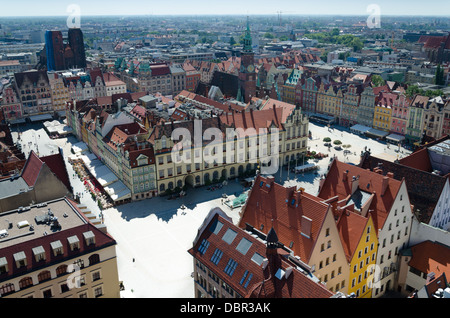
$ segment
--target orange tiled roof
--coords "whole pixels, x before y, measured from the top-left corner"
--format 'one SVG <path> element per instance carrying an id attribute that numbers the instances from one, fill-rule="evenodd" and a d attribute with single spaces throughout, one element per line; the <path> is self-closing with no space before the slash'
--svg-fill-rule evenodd
<path id="1" fill-rule="evenodd" d="M 279 184 L 275 183 L 273 179 L 257 176 L 242 213 L 243 213 L 238 227 L 244 228 L 247 223 L 258 229 L 266 233 L 269 229 L 273 227 L 277 233 L 280 242 L 287 246 L 292 246 L 291 248 L 306 264 L 310 258 L 311 253 L 326 215 L 329 209 L 328 204 L 323 203 L 321 199 L 307 193 L 296 191 L 295 187 L 287 188 Z M 311 229 L 310 238 L 301 234 L 302 230 L 303 216 L 311 219 Z"/>
<path id="2" fill-rule="evenodd" d="M 325 200 L 337 196 L 339 201 L 349 198 L 352 193 L 352 180 L 354 176 L 359 178 L 359 184 L 358 188 L 362 191 L 374 194 L 369 210 L 373 210 L 372 215 L 375 228 L 380 229 L 382 228 L 403 181 L 398 181 L 393 178 L 384 176 L 378 173 L 363 169 L 359 167 L 341 162 L 335 158 L 331 164 L 325 179 L 319 190 L 318 198 L 319 197 Z M 383 191 L 383 180 L 386 180 L 386 186 L 385 191 Z"/>
<path id="3" fill-rule="evenodd" d="M 429 241 L 425 241 L 411 247 L 412 256 L 410 261 L 409 261 L 408 265 L 424 273 L 428 273 L 433 272 L 438 276 L 440 274 L 445 273 L 446 277 L 450 277 L 450 247 L 447 246 L 440 243 Z"/>

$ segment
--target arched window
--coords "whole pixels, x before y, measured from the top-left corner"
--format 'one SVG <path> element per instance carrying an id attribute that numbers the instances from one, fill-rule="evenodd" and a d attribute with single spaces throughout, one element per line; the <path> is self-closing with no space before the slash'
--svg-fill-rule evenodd
<path id="1" fill-rule="evenodd" d="M 8 283 L 0 287 L 0 296 L 2 296 L 2 297 L 13 293 L 15 292 L 15 288 L 13 284 L 12 283 Z"/>
<path id="2" fill-rule="evenodd" d="M 161 184 L 160 187 L 160 192 L 164 192 L 165 190 L 165 184 Z"/>
<path id="3" fill-rule="evenodd" d="M 33 283 L 32 278 L 28 276 L 29 277 L 26 277 L 22 278 L 19 282 L 19 287 L 20 289 L 24 289 L 33 285 Z"/>
<path id="4" fill-rule="evenodd" d="M 47 271 L 42 271 L 38 276 L 38 280 L 40 283 L 51 279 L 51 275 L 50 271 L 46 270 Z"/>
<path id="5" fill-rule="evenodd" d="M 89 265 L 93 265 L 99 263 L 100 261 L 100 259 L 99 254 L 93 254 L 88 258 L 89 262 Z"/>
<path id="6" fill-rule="evenodd" d="M 57 276 L 59 276 L 63 275 L 67 273 L 68 266 L 64 264 L 56 268 L 56 272 Z"/>

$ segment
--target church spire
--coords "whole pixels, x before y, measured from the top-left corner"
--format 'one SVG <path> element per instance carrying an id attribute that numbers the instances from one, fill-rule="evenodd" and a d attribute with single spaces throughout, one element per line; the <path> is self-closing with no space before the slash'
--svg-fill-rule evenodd
<path id="1" fill-rule="evenodd" d="M 243 51 L 246 52 L 252 52 L 252 39 L 249 22 L 249 18 L 247 15 L 247 28 L 244 36 L 244 40 Z"/>

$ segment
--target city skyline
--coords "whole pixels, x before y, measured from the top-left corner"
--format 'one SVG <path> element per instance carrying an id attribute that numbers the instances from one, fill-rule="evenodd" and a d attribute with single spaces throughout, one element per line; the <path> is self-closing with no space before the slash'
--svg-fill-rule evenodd
<path id="1" fill-rule="evenodd" d="M 392 2 L 385 0 L 374 1 L 368 0 L 363 1 L 349 0 L 342 2 L 327 0 L 322 1 L 320 7 L 314 3 L 303 1 L 281 0 L 275 3 L 266 0 L 260 1 L 252 0 L 244 2 L 232 0 L 224 4 L 215 4 L 202 0 L 194 0 L 187 3 L 180 0 L 170 0 L 164 6 L 141 0 L 129 0 L 126 4 L 116 1 L 99 0 L 94 2 L 85 0 L 71 1 L 64 1 L 46 0 L 38 2 L 26 0 L 15 2 L 10 2 L 2 5 L 1 17 L 28 16 L 67 16 L 72 13 L 68 6 L 75 4 L 80 8 L 80 15 L 93 16 L 119 15 L 123 16 L 136 15 L 269 15 L 281 13 L 287 15 L 357 15 L 366 16 L 370 14 L 369 6 L 375 4 L 379 6 L 381 15 L 392 16 L 402 15 L 411 16 L 448 16 L 450 12 L 450 2 L 443 0 L 437 0 L 429 1 L 425 7 L 422 1 L 417 0 Z"/>

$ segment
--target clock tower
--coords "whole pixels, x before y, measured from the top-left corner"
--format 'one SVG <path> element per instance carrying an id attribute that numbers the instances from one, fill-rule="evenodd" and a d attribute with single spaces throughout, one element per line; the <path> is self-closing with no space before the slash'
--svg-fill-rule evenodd
<path id="1" fill-rule="evenodd" d="M 247 29 L 245 33 L 243 49 L 241 53 L 241 64 L 239 72 L 238 89 L 238 99 L 246 103 L 248 103 L 251 99 L 251 98 L 256 96 L 256 75 L 254 61 L 254 54 L 252 48 L 252 39 L 250 30 L 248 16 L 247 19 Z"/>

